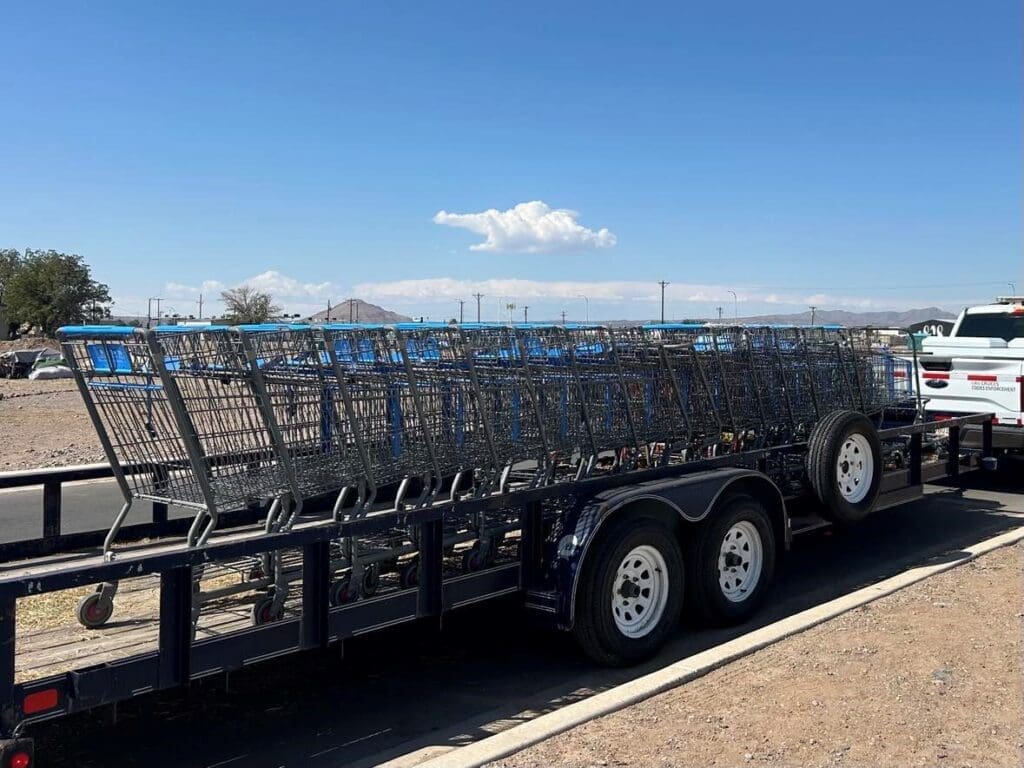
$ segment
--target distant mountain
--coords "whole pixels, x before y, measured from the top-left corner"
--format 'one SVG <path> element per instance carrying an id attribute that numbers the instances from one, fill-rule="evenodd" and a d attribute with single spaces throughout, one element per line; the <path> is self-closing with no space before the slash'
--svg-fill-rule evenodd
<path id="1" fill-rule="evenodd" d="M 936 306 L 902 311 L 851 312 L 843 310 L 816 310 L 814 319 L 816 324 L 838 324 L 851 327 L 867 326 L 904 328 L 923 321 L 946 319 L 955 320 L 956 315 Z M 752 325 L 765 324 L 808 324 L 810 320 L 810 310 L 798 313 L 749 316 L 737 318 L 739 323 Z M 656 318 L 642 321 L 630 320 L 620 320 L 600 321 L 606 325 L 614 327 L 635 325 L 639 322 L 658 322 Z M 718 318 L 701 318 L 693 317 L 692 321 L 700 322 L 705 321 L 715 322 Z M 733 317 L 723 316 L 722 323 L 734 322 Z"/>
<path id="2" fill-rule="evenodd" d="M 839 324 L 849 326 L 905 327 L 917 323 L 934 319 L 955 319 L 955 315 L 936 306 L 902 311 L 853 312 L 842 310 L 819 310 L 815 312 L 815 323 Z M 748 324 L 805 324 L 810 322 L 810 311 L 804 311 L 799 313 L 757 316 L 740 318 L 740 322 Z"/>
<path id="3" fill-rule="evenodd" d="M 326 308 L 308 318 L 309 322 L 320 323 L 331 321 L 336 322 L 347 322 L 352 321 L 364 323 L 375 323 L 388 324 L 402 322 L 410 322 L 412 318 L 386 310 L 379 306 L 357 299 L 346 299 L 332 306 L 329 312 Z"/>

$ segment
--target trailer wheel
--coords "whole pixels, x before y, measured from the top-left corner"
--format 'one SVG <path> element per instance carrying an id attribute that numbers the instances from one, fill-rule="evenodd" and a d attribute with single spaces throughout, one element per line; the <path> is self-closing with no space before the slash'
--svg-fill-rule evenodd
<path id="1" fill-rule="evenodd" d="M 728 625 L 742 623 L 755 613 L 762 603 L 774 573 L 776 550 L 772 525 L 765 507 L 753 497 L 742 495 L 734 498 L 712 516 L 693 538 L 689 540 L 687 563 L 688 602 L 702 619 L 715 624 Z"/>
<path id="2" fill-rule="evenodd" d="M 278 621 L 284 616 L 283 605 L 275 605 L 275 599 L 273 594 L 269 594 L 259 598 L 252 608 L 251 617 L 253 626 L 260 626 Z"/>
<path id="3" fill-rule="evenodd" d="M 681 551 L 675 536 L 664 526 L 652 520 L 624 518 L 600 534 L 583 565 L 579 583 L 574 625 L 574 633 L 584 652 L 595 661 L 608 665 L 625 665 L 639 662 L 657 652 L 676 625 L 681 609 L 684 591 L 684 571 Z"/>
<path id="4" fill-rule="evenodd" d="M 873 423 L 863 414 L 852 411 L 837 411 L 825 417 L 812 432 L 808 447 L 807 470 L 812 489 L 823 506 L 823 516 L 832 522 L 851 524 L 861 521 L 870 513 L 878 496 L 883 467 L 880 441 Z"/>
<path id="5" fill-rule="evenodd" d="M 78 604 L 77 611 L 77 618 L 80 624 L 84 627 L 92 629 L 103 626 L 111 617 L 114 609 L 113 600 L 108 598 L 97 592 L 83 597 Z"/>

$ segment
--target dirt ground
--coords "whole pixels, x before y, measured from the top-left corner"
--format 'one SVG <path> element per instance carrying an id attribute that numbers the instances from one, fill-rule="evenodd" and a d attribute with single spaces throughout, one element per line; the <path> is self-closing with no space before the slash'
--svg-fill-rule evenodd
<path id="1" fill-rule="evenodd" d="M 558 766 L 920 766 L 1019 766 L 1024 764 L 1024 691 L 1021 656 L 1024 623 L 1023 546 L 1002 549 L 788 639 L 679 688 L 550 739 L 492 766 L 515 768 Z"/>
<path id="2" fill-rule="evenodd" d="M 102 450 L 73 380 L 32 381 L 25 379 L 0 379 L 0 472 L 5 471 L 90 463 L 105 461 Z"/>

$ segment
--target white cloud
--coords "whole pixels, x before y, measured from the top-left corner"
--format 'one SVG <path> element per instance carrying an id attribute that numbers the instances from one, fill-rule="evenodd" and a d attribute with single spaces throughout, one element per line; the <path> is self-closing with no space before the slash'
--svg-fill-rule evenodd
<path id="1" fill-rule="evenodd" d="M 465 229 L 485 237 L 485 241 L 469 246 L 472 251 L 531 253 L 569 252 L 609 248 L 617 243 L 617 237 L 606 228 L 592 230 L 577 222 L 578 213 L 567 209 L 553 209 L 541 200 L 521 203 L 505 211 L 491 209 L 476 213 L 450 213 L 441 209 L 433 218 L 435 223 Z"/>
<path id="2" fill-rule="evenodd" d="M 582 302 L 582 296 L 586 296 L 592 309 L 610 317 L 617 311 L 651 314 L 660 301 L 660 289 L 656 281 L 545 281 L 509 278 L 495 278 L 475 281 L 443 277 L 435 278 L 362 283 L 354 287 L 352 295 L 384 304 L 411 308 L 463 300 L 471 303 L 474 293 L 484 294 L 484 306 L 492 305 L 501 298 L 522 302 L 526 300 L 563 306 L 568 302 Z M 666 303 L 682 311 L 687 307 L 704 314 L 720 305 L 731 312 L 733 307 L 732 289 L 736 294 L 739 315 L 804 310 L 811 305 L 823 308 L 861 311 L 890 309 L 897 307 L 926 306 L 931 300 L 908 297 L 889 297 L 879 299 L 862 296 L 824 294 L 782 293 L 751 287 L 708 284 L 670 283 L 665 290 Z"/>
<path id="3" fill-rule="evenodd" d="M 311 314 L 325 308 L 327 301 L 338 301 L 342 295 L 339 287 L 330 281 L 318 282 L 304 282 L 275 270 L 268 270 L 233 284 L 213 279 L 204 280 L 200 285 L 191 285 L 175 282 L 166 283 L 163 292 L 164 298 L 172 303 L 185 301 L 194 302 L 201 293 L 204 297 L 204 314 L 221 312 L 220 293 L 228 288 L 247 285 L 270 294 L 287 313 Z"/>

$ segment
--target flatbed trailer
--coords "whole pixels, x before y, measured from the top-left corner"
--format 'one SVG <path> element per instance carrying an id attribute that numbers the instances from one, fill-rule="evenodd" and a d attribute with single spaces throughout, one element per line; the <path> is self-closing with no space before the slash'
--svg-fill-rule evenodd
<path id="1" fill-rule="evenodd" d="M 323 519 L 331 498 L 308 499 L 302 515 L 288 531 L 268 532 L 259 522 L 267 510 L 253 507 L 232 513 L 202 547 L 189 546 L 181 537 L 189 521 L 168 519 L 166 505 L 154 502 L 152 522 L 123 528 L 124 545 L 113 558 L 103 553 L 103 532 L 61 535 L 60 483 L 110 476 L 109 467 L 0 474 L 0 488 L 43 486 L 43 537 L 0 547 L 0 768 L 27 768 L 34 764 L 33 743 L 26 726 L 234 671 L 276 657 L 342 643 L 348 638 L 417 619 L 437 618 L 452 609 L 505 595 L 519 594 L 524 607 L 555 627 L 590 636 L 592 656 L 613 663 L 628 663 L 654 651 L 672 628 L 681 603 L 693 600 L 714 621 L 738 623 L 750 616 L 764 599 L 776 553 L 787 549 L 794 535 L 832 523 L 792 501 L 808 493 L 794 478 L 794 468 L 813 474 L 815 454 L 832 458 L 831 474 L 842 461 L 818 430 L 807 440 L 672 464 L 604 473 L 547 486 L 510 485 L 506 492 L 475 498 L 441 494 L 432 503 L 408 510 L 382 491 L 379 507 L 359 519 Z M 28 679 L 17 673 L 19 655 L 28 652 L 18 628 L 18 601 L 67 589 L 137 581 L 158 591 L 158 612 L 150 628 L 155 648 L 109 660 L 100 653 L 77 658 L 62 671 Z M 937 422 L 921 421 L 915 413 L 891 413 L 873 428 L 880 444 L 888 447 L 868 513 L 921 498 L 924 484 L 979 469 L 992 454 L 992 414 L 974 414 Z M 196 571 L 216 563 L 253 562 L 272 551 L 293 553 L 298 599 L 287 614 L 254 626 L 227 621 L 225 631 L 205 635 L 195 633 Z M 332 543 L 344 538 L 384 535 L 398 527 L 415 532 L 417 548 L 406 578 L 348 604 L 332 599 Z M 687 587 L 662 596 L 658 623 L 616 657 L 599 635 L 608 631 L 590 604 L 610 600 L 617 609 L 640 595 L 646 565 L 670 568 L 642 537 L 645 530 L 670 536 L 685 562 Z M 771 528 L 761 545 L 754 593 L 729 600 L 731 585 L 720 576 L 729 567 L 728 537 L 746 530 L 740 523 L 722 526 L 740 505 L 759 507 Z M 501 549 L 461 570 L 450 565 L 454 554 L 445 534 L 448 524 L 482 514 L 501 514 L 513 523 Z M 964 427 L 981 428 L 981 450 L 960 451 L 959 434 Z M 848 410 L 821 419 L 822 426 L 858 416 Z M 635 555 L 641 556 L 633 577 L 621 571 Z M 636 622 L 623 621 L 625 639 Z M 938 441 L 944 448 L 939 454 L 927 448 Z M 717 582 L 722 594 L 706 594 Z"/>

